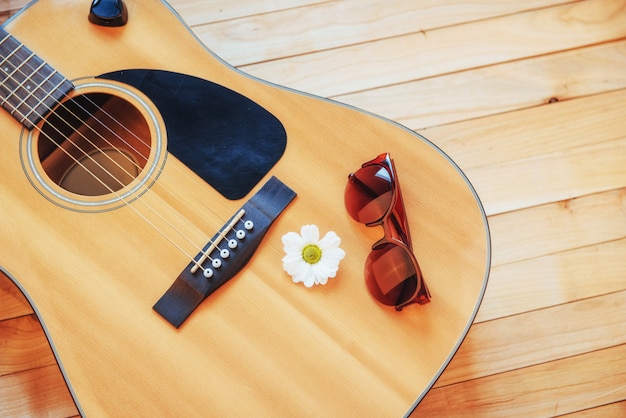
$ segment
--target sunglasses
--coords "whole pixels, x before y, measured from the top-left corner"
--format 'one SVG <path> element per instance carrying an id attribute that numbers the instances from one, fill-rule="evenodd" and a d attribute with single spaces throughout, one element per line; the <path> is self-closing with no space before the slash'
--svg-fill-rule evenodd
<path id="1" fill-rule="evenodd" d="M 345 193 L 345 204 L 348 212 L 353 219 L 368 226 L 383 226 L 384 237 L 374 244 L 365 264 L 365 280 L 369 291 L 376 300 L 385 305 L 394 306 L 398 311 L 412 303 L 424 304 L 429 302 L 431 297 L 413 251 L 408 222 L 395 166 L 389 154 L 385 153 L 370 161 L 363 164 L 360 169 L 349 175 Z"/>

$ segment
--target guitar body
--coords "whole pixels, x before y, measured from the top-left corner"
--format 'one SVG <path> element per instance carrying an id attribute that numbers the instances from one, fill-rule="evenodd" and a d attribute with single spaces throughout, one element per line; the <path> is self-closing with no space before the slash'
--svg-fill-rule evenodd
<path id="1" fill-rule="evenodd" d="M 130 22 L 121 28 L 105 28 L 88 23 L 84 1 L 44 0 L 33 4 L 5 25 L 5 29 L 85 92 L 119 92 L 132 110 L 119 110 L 115 100 L 110 112 L 139 115 L 139 130 L 151 146 L 137 153 L 146 163 L 119 191 L 91 196 L 71 191 L 71 165 L 38 161 L 37 131 L 29 132 L 7 114 L 0 114 L 0 266 L 30 299 L 40 319 L 81 413 L 87 416 L 365 416 L 396 416 L 408 412 L 439 376 L 467 332 L 482 298 L 489 270 L 489 237 L 485 214 L 469 182 L 455 164 L 430 142 L 401 126 L 354 109 L 256 80 L 226 65 L 200 44 L 169 6 L 157 0 L 127 1 Z M 215 180 L 191 162 L 193 146 L 204 150 L 202 137 L 216 128 L 186 131 L 173 111 L 160 109 L 153 94 L 128 79 L 104 75 L 135 69 L 165 72 L 210 82 L 258 106 L 259 119 L 248 121 L 268 128 L 273 157 L 251 178 L 226 162 L 231 150 L 224 150 L 224 172 L 237 181 L 254 178 L 230 193 L 211 184 Z M 343 194 L 348 174 L 379 154 L 388 151 L 394 159 L 401 183 L 416 254 L 433 300 L 425 306 L 412 305 L 399 312 L 377 303 L 368 293 L 363 278 L 363 265 L 372 245 L 382 234 L 382 228 L 368 228 L 353 221 L 344 210 Z M 190 260 L 250 196 L 272 175 L 280 179 L 299 195 L 278 218 L 248 264 L 235 277 L 206 299 L 178 330 L 151 309 Z M 346 253 L 336 278 L 310 289 L 294 284 L 282 268 L 282 235 L 311 223 L 338 233 Z M 210 162 L 209 172 L 220 163 Z"/>

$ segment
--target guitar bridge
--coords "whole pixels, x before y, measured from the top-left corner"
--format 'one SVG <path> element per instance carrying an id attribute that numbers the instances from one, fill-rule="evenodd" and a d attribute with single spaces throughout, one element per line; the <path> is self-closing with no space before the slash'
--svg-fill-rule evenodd
<path id="1" fill-rule="evenodd" d="M 237 274 L 248 262 L 260 244 L 271 225 L 294 198 L 296 193 L 275 177 L 272 177 L 217 233 L 179 275 L 172 285 L 152 308 L 178 329 L 200 303 L 221 286 Z"/>

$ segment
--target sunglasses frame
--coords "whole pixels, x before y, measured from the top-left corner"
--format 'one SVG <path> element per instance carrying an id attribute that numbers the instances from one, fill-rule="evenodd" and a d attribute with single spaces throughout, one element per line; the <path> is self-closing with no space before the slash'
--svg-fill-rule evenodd
<path id="1" fill-rule="evenodd" d="M 423 277 L 419 264 L 413 252 L 412 243 L 408 221 L 396 170 L 394 162 L 389 153 L 383 153 L 374 159 L 362 164 L 361 168 L 373 166 L 379 166 L 385 169 L 388 173 L 391 179 L 391 202 L 385 213 L 377 220 L 365 223 L 367 227 L 382 226 L 383 230 L 383 237 L 372 245 L 372 252 L 387 244 L 395 245 L 401 248 L 407 253 L 416 273 L 417 284 L 414 294 L 404 302 L 395 305 L 395 310 L 400 311 L 404 307 L 414 303 L 423 304 L 430 302 L 431 296 Z M 354 182 L 362 183 L 355 175 L 356 172 L 349 175 L 349 181 Z"/>

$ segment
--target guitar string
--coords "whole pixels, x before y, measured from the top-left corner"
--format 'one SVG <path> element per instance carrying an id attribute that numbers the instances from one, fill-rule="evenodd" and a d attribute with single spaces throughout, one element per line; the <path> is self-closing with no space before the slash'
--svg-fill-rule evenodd
<path id="1" fill-rule="evenodd" d="M 90 98 L 88 94 L 84 94 L 80 96 L 96 108 L 96 110 L 115 123 L 135 140 L 142 145 L 150 149 L 152 148 L 150 143 L 146 142 L 146 140 L 131 130 L 123 123 L 118 120 L 103 107 L 99 105 Z M 134 145 L 123 136 L 114 131 L 110 126 L 92 114 L 94 121 L 96 122 L 133 151 L 146 163 L 149 161 L 149 157 L 144 156 Z M 199 186 L 204 186 L 205 182 L 194 175 L 191 170 L 184 170 L 177 165 L 173 165 L 174 170 Z M 108 139 L 96 131 L 90 124 L 88 127 L 97 135 L 109 145 L 113 148 L 117 149 Z M 120 154 L 124 155 L 131 164 L 140 171 L 144 170 L 141 165 L 125 154 L 120 152 Z M 82 110 L 89 113 L 78 101 L 73 102 Z M 61 103 L 61 106 L 65 106 L 65 103 Z M 66 107 L 65 108 L 70 112 L 72 111 Z M 67 94 L 65 97 L 69 97 Z"/>
<path id="2" fill-rule="evenodd" d="M 67 150 L 58 142 L 40 128 L 36 127 L 42 136 L 45 137 L 64 153 L 87 173 L 103 186 L 111 193 L 115 195 L 120 201 L 130 207 L 130 204 L 124 201 L 117 191 L 103 180 L 102 177 L 97 175 L 89 169 L 78 159 Z M 59 127 L 52 124 L 48 119 L 47 124 L 53 128 L 63 139 L 67 141 L 78 151 L 91 161 L 113 180 L 123 187 L 125 186 L 124 182 L 118 178 L 108 170 L 99 162 L 94 159 L 92 155 L 87 152 L 74 142 L 70 137 L 64 136 Z M 174 230 L 186 239 L 193 245 L 196 245 L 191 239 L 178 230 L 166 219 L 157 211 L 142 201 L 145 206 L 158 216 Z M 191 258 L 180 246 L 175 243 L 161 231 L 141 213 L 136 213 L 141 217 L 157 231 L 181 250 L 185 256 Z M 88 138 L 83 134 L 77 131 L 77 133 L 103 155 L 114 163 L 117 163 L 112 158 L 99 148 Z M 57 117 L 69 127 L 73 127 L 68 121 L 60 117 Z M 31 113 L 41 116 L 35 108 L 31 108 Z M 135 177 L 118 164 L 117 165 L 131 177 Z M 23 114 L 21 111 L 17 110 L 18 113 Z M 76 118 L 81 122 L 80 118 Z M 131 206 L 131 209 L 136 210 Z"/>
<path id="3" fill-rule="evenodd" d="M 32 78 L 21 70 L 22 66 L 30 67 L 30 74 L 36 74 L 47 64 L 42 59 L 40 64 L 37 68 L 33 69 L 29 61 L 36 56 L 33 52 L 17 66 L 10 61 L 11 57 L 24 46 L 14 38 L 12 39 L 18 43 L 18 47 L 13 49 L 10 54 L 3 58 L 2 65 L 7 61 L 14 69 L 9 73 L 5 67 L 7 74 L 7 81 L 13 79 L 16 84 L 15 88 L 11 90 L 0 104 L 3 105 L 13 96 L 19 99 L 16 93 L 23 87 L 24 82 Z M 41 117 L 37 112 L 35 107 L 30 107 L 30 111 L 25 115 L 18 110 L 20 106 L 24 105 L 28 107 L 27 100 L 32 97 L 39 102 L 43 104 L 43 100 L 39 100 L 34 96 L 35 92 L 44 86 L 57 72 L 53 71 L 37 85 L 35 89 L 30 89 L 27 95 L 22 98 L 13 108 L 23 116 L 23 119 L 27 119 L 30 114 L 35 114 Z M 106 138 L 100 134 L 89 124 L 85 124 L 91 131 L 102 139 L 112 148 L 116 150 L 118 149 Z M 97 108 L 105 113 L 111 119 L 116 121 L 119 126 L 125 126 L 116 120 L 88 97 L 88 95 L 81 95 Z M 114 164 L 116 165 L 130 177 L 135 177 L 111 157 L 107 154 L 101 153 L 106 157 Z M 66 107 L 64 102 L 60 102 L 58 107 L 62 107 L 69 113 L 79 122 L 83 122 L 70 108 Z M 117 151 L 140 171 L 144 169 L 128 155 Z M 123 143 L 128 146 L 138 155 L 143 156 L 134 146 L 118 136 Z M 21 73 L 24 78 L 23 82 L 19 82 L 13 76 L 16 72 Z M 89 115 L 89 111 L 80 105 L 79 101 L 74 101 L 83 111 Z M 7 34 L 0 42 L 2 45 L 6 40 L 11 38 L 11 34 Z M 151 146 L 135 135 L 136 139 L 140 139 L 141 143 L 149 148 Z M 100 149 L 89 139 L 84 137 L 95 149 Z M 93 117 L 103 127 L 108 128 L 108 125 Z M 70 122 L 64 121 L 67 125 L 71 127 Z M 149 158 L 144 157 L 146 164 Z M 70 98 L 67 94 L 62 98 Z M 66 80 L 63 76 L 63 80 L 59 85 Z M 48 95 L 53 92 L 49 90 Z M 108 130 L 115 135 L 111 129 Z M 120 180 L 120 185 L 124 186 Z M 53 89 L 59 86 L 57 84 Z"/>
<path id="4" fill-rule="evenodd" d="M 150 149 L 151 145 L 138 135 L 133 132 L 127 127 L 116 119 L 103 108 L 93 101 L 87 94 L 81 96 L 91 103 L 99 111 L 100 111 L 133 137 L 140 143 Z M 112 130 L 107 124 L 103 122 L 93 115 L 93 119 L 110 132 L 139 156 L 141 156 L 147 164 L 149 158 L 142 155 L 142 153 L 135 148 L 134 145 Z M 94 130 L 91 125 L 86 125 L 90 129 L 110 146 L 115 150 L 140 171 L 144 168 L 127 155 L 118 150 L 109 140 Z M 174 164 L 174 169 L 179 173 L 185 176 L 190 180 L 199 185 L 204 185 L 204 182 L 199 181 L 198 177 L 191 174 L 194 174 L 189 170 L 182 170 L 182 168 Z M 130 177 L 135 177 L 106 154 L 102 153 Z M 45 83 L 56 73 L 58 72 L 54 71 L 40 83 L 38 87 L 42 86 Z M 11 38 L 22 47 L 25 46 L 8 34 L 0 43 L 1 45 L 7 38 Z M 80 120 L 69 108 L 65 107 L 65 103 L 59 103 L 78 120 Z M 22 104 L 28 97 L 32 96 L 36 89 L 34 89 L 19 103 Z M 89 113 L 79 102 L 75 101 L 75 104 L 88 114 Z M 42 64 L 36 69 L 32 71 L 34 73 L 47 64 L 42 59 Z M 5 57 L 4 61 L 15 53 L 16 49 L 14 49 L 12 53 Z M 19 84 L 10 94 L 14 94 L 20 86 Z M 35 55 L 33 52 L 27 59 L 28 60 Z M 28 79 L 29 77 L 21 71 L 20 72 Z M 70 96 L 66 94 L 63 98 L 67 98 Z M 98 147 L 92 144 L 94 148 L 98 149 Z M 25 64 L 30 67 L 30 62 Z M 3 104 L 8 98 L 3 101 Z M 11 63 L 14 67 L 16 66 Z"/>
<path id="5" fill-rule="evenodd" d="M 90 170 L 79 160 L 57 142 L 41 130 L 38 126 L 34 128 L 39 131 L 40 135 L 44 135 L 68 156 L 76 164 L 81 167 L 84 171 L 90 175 L 111 193 L 115 195 L 122 203 L 128 207 L 138 216 L 168 241 L 172 245 L 186 257 L 194 261 L 194 257 L 193 257 L 177 243 L 157 226 L 135 207 L 128 202 L 124 201 L 121 195 L 97 175 Z M 87 157 L 104 170 L 106 170 L 96 161 L 92 157 L 79 147 L 73 144 L 72 140 L 67 137 L 64 139 L 71 143 Z M 145 201 L 141 199 L 138 199 L 149 209 L 158 214 L 154 209 L 147 205 Z M 111 173 L 107 172 L 109 176 L 123 185 L 120 180 L 114 177 Z M 57 127 L 49 123 L 47 124 L 53 127 L 59 134 L 60 132 Z M 166 221 L 171 228 L 179 233 L 168 221 Z"/>
<path id="6" fill-rule="evenodd" d="M 176 228 L 166 219 L 157 211 L 150 207 L 144 202 L 142 202 L 161 218 L 169 226 L 193 245 L 195 246 L 199 253 L 203 255 L 206 258 L 213 260 L 203 249 L 203 247 L 197 246 L 190 238 L 186 236 L 180 231 L 176 230 Z M 104 109 L 95 103 L 87 96 L 83 95 L 82 97 L 86 98 L 89 101 L 97 108 L 103 112 L 104 114 L 108 115 L 110 119 L 114 121 L 133 136 L 140 142 L 149 148 L 150 148 L 150 145 L 146 143 L 143 139 L 127 128 L 125 125 L 118 121 Z M 67 138 L 72 144 L 90 159 L 105 172 L 112 178 L 113 178 L 122 186 L 124 186 L 123 182 L 115 178 L 115 176 L 102 167 L 102 165 L 93 159 L 90 155 L 75 144 L 68 138 Z M 91 125 L 86 125 L 95 133 L 99 136 L 113 148 L 126 158 L 141 171 L 143 169 L 136 162 L 131 159 L 125 154 L 118 150 L 111 142 L 95 131 Z M 136 150 L 132 144 L 128 143 L 125 139 L 121 137 L 111 130 L 109 126 L 94 115 L 92 115 L 94 120 L 98 121 L 101 125 L 107 129 L 120 139 L 122 143 L 124 143 L 134 150 L 141 156 L 144 156 Z M 130 177 L 134 177 L 131 173 L 114 160 L 107 154 L 98 148 L 92 141 L 87 138 L 85 138 L 93 147 L 101 152 L 104 156 L 108 158 L 123 171 Z M 101 183 L 103 183 L 99 177 L 92 173 L 81 163 L 74 158 L 72 158 L 76 163 L 82 167 L 85 171 L 90 173 L 95 179 Z M 165 233 L 161 231 L 157 228 L 142 215 L 139 212 L 138 215 L 145 219 L 154 229 L 158 231 L 169 241 L 171 241 L 171 239 L 167 237 Z M 82 122 L 80 118 L 73 113 L 64 103 L 60 104 L 80 122 Z M 202 267 L 195 260 L 195 258 L 190 257 L 187 253 L 183 251 L 186 257 L 190 258 L 194 262 L 196 263 L 196 267 Z M 213 248 L 216 248 L 221 251 L 221 249 L 210 240 L 208 244 L 211 244 Z M 85 111 L 88 115 L 90 112 L 88 111 L 78 103 L 77 104 Z M 200 230 L 197 231 L 204 237 L 206 237 L 206 234 Z M 107 185 L 103 184 L 109 191 L 113 192 L 113 190 Z M 189 177 L 191 176 L 191 172 L 183 171 Z M 65 122 L 69 126 L 71 125 L 66 121 L 61 118 L 58 118 Z M 179 167 L 175 166 L 177 171 L 182 171 Z M 128 203 L 123 201 L 123 199 L 119 198 L 124 204 L 128 205 Z M 178 247 L 182 252 L 182 250 L 179 246 L 172 242 L 172 244 Z M 38 87 L 41 87 L 47 79 L 41 83 Z M 57 141 L 52 141 L 59 147 L 61 145 L 55 142 Z M 13 93 L 21 86 L 19 86 L 11 93 Z M 30 54 L 32 55 L 27 58 L 29 59 L 35 54 Z M 119 197 L 118 193 L 114 193 L 115 195 Z M 42 67 L 46 62 L 39 66 Z M 54 127 L 57 132 L 58 128 Z M 30 66 L 30 63 L 25 64 Z M 234 227 L 229 228 L 234 230 Z M 50 127 L 53 125 L 49 123 Z M 66 151 L 63 149 L 64 153 Z M 148 160 L 146 157 L 146 162 Z M 189 226 L 191 224 L 188 222 Z M 64 96 L 68 97 L 67 95 Z"/>
<path id="7" fill-rule="evenodd" d="M 218 232 L 218 237 L 214 240 L 210 239 L 205 246 L 206 250 L 202 248 L 198 247 L 200 257 L 194 261 L 195 264 L 190 273 L 195 273 L 207 259 L 213 262 L 214 260 L 209 254 L 216 249 L 223 253 L 224 249 L 219 247 L 219 243 L 225 238 L 225 234 L 229 231 L 234 230 L 235 225 L 241 221 L 245 212 L 241 209 L 235 216 L 229 225 Z M 151 148 L 150 144 L 146 143 L 144 139 L 131 130 L 124 124 L 119 121 L 104 108 L 96 103 L 87 95 L 80 96 L 85 99 L 93 105 L 98 111 L 102 113 L 142 144 L 148 148 Z M 148 163 L 148 158 L 143 156 L 134 146 L 123 137 L 116 132 L 112 130 L 110 126 L 92 114 L 77 101 L 73 102 L 82 110 L 89 115 L 104 128 L 133 150 Z M 91 125 L 87 125 L 90 130 L 115 149 L 116 147 L 106 138 L 94 129 Z M 176 171 L 185 175 L 189 178 L 197 179 L 197 176 L 191 176 L 191 171 L 187 170 L 183 170 L 179 167 L 175 166 Z M 60 105 L 65 108 L 77 121 L 82 122 L 80 118 L 76 115 L 63 103 Z M 128 160 L 141 172 L 142 168 L 134 160 L 127 156 Z M 118 164 L 117 165 L 128 174 L 133 176 Z M 195 245 L 189 238 L 188 240 L 191 244 Z M 228 247 L 233 249 L 236 247 L 231 247 L 229 242 Z M 157 213 L 166 222 L 168 221 Z M 96 144 L 91 144 L 96 148 Z M 125 155 L 120 150 L 120 154 Z M 202 231 L 199 232 L 204 235 Z"/>
<path id="8" fill-rule="evenodd" d="M 124 124 L 119 121 L 104 108 L 93 101 L 87 93 L 81 96 L 83 98 L 96 108 L 98 112 L 101 112 L 139 143 L 147 148 L 151 148 L 151 144 L 131 130 Z M 146 163 L 148 162 L 149 158 L 142 155 L 140 151 L 138 151 L 132 143 L 116 132 L 111 129 L 108 125 L 93 115 L 90 116 L 94 116 L 94 120 L 107 130 L 123 143 L 129 147 L 133 151 L 143 158 Z M 173 169 L 179 174 L 183 175 L 190 181 L 199 186 L 205 186 L 206 182 L 192 171 L 188 169 L 186 170 L 177 165 L 173 165 Z M 130 158 L 127 159 L 140 171 L 144 168 Z M 111 147 L 116 148 L 107 139 L 98 134 L 100 138 L 106 141 Z M 88 113 L 88 111 L 78 102 L 74 102 L 82 110 Z M 69 95 L 64 96 L 69 98 Z M 88 127 L 93 130 L 91 126 Z"/>
<path id="9" fill-rule="evenodd" d="M 87 114 L 84 121 L 66 105 L 71 99 L 64 102 L 59 103 L 59 108 L 64 109 L 79 123 L 81 127 L 85 127 L 95 134 L 97 138 L 102 140 L 109 146 L 134 166 L 137 170 L 142 171 L 143 167 L 132 158 L 117 147 L 107 138 L 100 133 L 89 123 L 84 123 L 86 119 L 90 118 L 94 120 L 104 127 L 108 127 L 105 123 L 101 121 L 78 103 L 75 99 L 73 103 L 77 105 Z M 125 174 L 129 177 L 135 178 L 137 177 L 108 154 L 104 152 L 106 148 L 101 148 L 93 142 L 93 141 L 87 134 L 81 134 L 82 138 L 97 151 L 98 151 Z M 102 170 L 111 177 L 122 187 L 126 186 L 122 180 L 113 177 L 112 173 L 106 171 L 100 164 L 99 166 Z M 143 157 L 142 153 L 120 137 L 118 137 L 124 144 L 129 146 L 137 155 Z M 69 128 L 74 128 L 69 121 L 59 117 L 57 112 L 57 118 L 66 124 Z M 80 148 L 67 137 L 66 139 L 72 143 L 76 148 Z M 49 118 L 46 122 L 52 127 Z M 80 150 L 87 156 L 87 151 Z M 144 157 L 146 164 L 149 158 Z M 80 97 L 87 98 L 87 94 Z M 68 98 L 67 94 L 64 98 Z"/>
<path id="10" fill-rule="evenodd" d="M 123 203 L 128 206 L 149 225 L 165 238 L 188 258 L 192 260 L 199 268 L 203 268 L 195 261 L 195 257 L 192 257 L 183 249 L 148 219 L 122 198 L 112 187 L 108 185 L 100 178 L 66 150 L 57 142 L 45 133 L 43 132 L 41 128 L 37 127 L 37 129 L 41 134 L 45 136 L 72 159 L 79 166 L 93 177 L 112 193 Z M 68 141 L 78 150 L 82 153 L 113 179 L 118 182 L 121 186 L 126 186 L 123 182 L 117 178 L 110 171 L 105 168 L 88 153 L 72 141 L 73 140 L 68 137 L 63 138 Z M 163 220 L 171 228 L 197 248 L 199 253 L 203 253 L 203 247 L 197 246 L 193 240 L 177 229 L 157 211 L 142 201 L 142 203 Z M 92 142 L 81 133 L 80 134 L 83 138 L 109 159 L 127 174 L 132 177 L 135 177 L 121 166 Z M 96 105 L 96 107 L 102 110 L 111 117 L 111 119 L 141 141 L 144 145 L 149 146 L 138 136 L 130 130 L 122 123 L 117 120 L 105 111 L 100 106 Z M 61 103 L 61 107 L 63 107 L 76 118 L 79 122 L 83 121 L 66 107 L 65 103 Z M 58 132 L 62 137 L 64 136 L 57 126 L 55 126 L 48 121 L 48 125 Z M 105 123 L 98 119 L 94 114 L 89 115 L 95 120 L 97 120 L 101 125 L 106 127 Z M 109 141 L 106 138 L 102 137 L 112 148 L 117 150 L 118 147 L 116 147 Z M 70 123 L 57 115 L 57 118 L 66 124 L 71 127 Z M 119 137 L 120 140 L 130 147 L 133 145 L 127 143 L 123 138 Z M 35 108 L 31 108 L 31 111 L 41 117 Z M 18 90 L 20 86 L 19 86 L 9 94 L 14 94 L 16 90 Z M 36 87 L 37 89 L 41 87 L 46 80 Z M 131 162 L 134 163 L 141 171 L 141 169 L 131 158 Z M 101 136 L 90 126 L 89 126 L 97 135 Z M 199 230 L 202 235 L 207 236 L 203 232 Z M 89 114 L 90 113 L 86 109 L 82 108 L 84 110 Z M 22 71 L 17 68 L 15 69 L 18 70 L 24 75 Z M 70 97 L 66 93 L 65 98 Z M 2 86 L 8 89 L 3 83 Z M 121 155 L 126 155 L 119 151 Z M 211 239 L 208 244 L 212 244 Z M 89 99 L 94 105 L 96 104 Z M 211 256 L 207 257 L 212 260 Z M 10 64 L 16 67 L 11 62 Z M 28 108 L 28 104 L 24 103 L 27 106 Z M 30 65 L 28 62 L 26 65 Z"/>
<path id="11" fill-rule="evenodd" d="M 74 162 L 80 166 L 95 179 L 103 185 L 107 189 L 118 197 L 118 199 L 128 206 L 130 206 L 126 201 L 125 203 L 116 191 L 115 191 L 99 177 L 92 172 L 66 150 L 61 145 L 46 134 L 40 129 L 39 129 L 41 133 L 48 137 L 48 139 L 69 156 Z M 195 257 L 192 257 L 162 231 L 161 231 L 143 215 L 138 212 L 134 207 L 131 207 L 136 214 L 139 216 L 169 241 L 173 245 L 187 257 L 193 261 L 198 267 L 202 267 L 195 261 Z M 25 64 L 30 67 L 30 62 L 28 62 L 35 54 L 33 53 L 23 62 L 17 68 L 12 62 L 8 62 L 15 68 L 9 75 L 9 80 L 16 71 L 21 72 L 26 78 L 22 83 L 18 83 L 15 89 L 9 93 L 9 95 L 5 101 L 12 95 L 21 88 L 23 83 L 31 77 L 26 75 L 20 68 Z M 77 145 L 68 137 L 67 139 L 75 148 L 81 152 L 92 161 L 112 178 L 116 181 L 123 187 L 125 184 L 102 166 L 99 162 L 95 161 L 91 155 L 86 152 L 80 147 Z M 175 231 L 186 239 L 199 250 L 199 253 L 203 253 L 203 249 L 195 244 L 192 240 L 180 231 L 179 231 L 166 219 L 159 213 L 144 202 L 142 200 L 142 203 L 155 213 Z M 121 169 L 130 177 L 135 177 L 123 167 L 97 146 L 89 139 L 82 135 L 80 135 L 97 150 L 99 151 Z M 31 108 L 31 110 L 26 116 L 16 108 L 14 109 L 24 116 L 24 119 L 33 112 L 41 117 L 35 108 Z M 31 91 L 28 96 L 32 95 L 34 91 L 42 87 L 50 76 L 37 86 L 35 90 Z M 61 105 L 81 123 L 81 119 L 65 106 Z M 48 125 L 53 127 L 62 137 L 63 135 L 56 126 L 53 126 L 48 120 Z M 17 49 L 18 49 L 24 46 L 18 42 L 19 46 L 13 51 L 9 57 L 13 55 Z M 118 148 L 114 146 L 109 141 L 103 138 L 114 150 Z M 93 119 L 98 120 L 103 127 L 107 125 L 103 123 L 94 115 Z M 24 98 L 20 103 L 29 107 L 25 100 L 28 98 Z M 57 117 L 71 127 L 71 124 L 62 118 Z M 205 256 L 212 260 L 212 258 L 207 254 L 202 254 Z M 116 121 L 120 126 L 124 126 L 118 121 Z M 6 39 L 6 36 L 2 41 L 3 44 Z M 121 151 L 117 150 L 120 154 L 124 155 Z M 40 68 L 46 63 L 44 62 L 39 68 Z M 136 165 L 136 163 L 132 160 L 130 161 Z M 88 126 L 93 130 L 92 126 L 86 125 Z M 141 171 L 141 167 L 137 167 L 140 171 Z M 4 61 L 8 60 L 6 57 Z M 55 88 L 63 82 L 58 84 Z M 142 153 L 136 152 L 140 155 Z M 87 110 L 86 113 L 90 114 Z M 48 92 L 49 95 L 52 92 Z M 122 142 L 125 142 L 122 138 Z M 4 87 L 8 89 L 5 85 Z M 115 118 L 111 119 L 115 120 Z M 202 232 L 200 232 L 205 236 Z"/>

